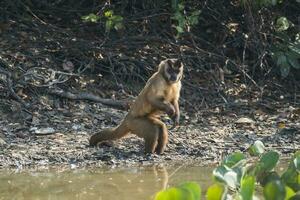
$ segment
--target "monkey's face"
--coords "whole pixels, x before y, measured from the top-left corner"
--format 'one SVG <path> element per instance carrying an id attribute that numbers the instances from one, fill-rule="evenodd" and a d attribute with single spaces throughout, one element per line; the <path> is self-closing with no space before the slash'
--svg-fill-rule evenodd
<path id="1" fill-rule="evenodd" d="M 174 83 L 178 82 L 181 78 L 183 73 L 183 65 L 181 61 L 177 59 L 168 59 L 165 64 L 164 72 L 166 80 L 171 84 Z"/>

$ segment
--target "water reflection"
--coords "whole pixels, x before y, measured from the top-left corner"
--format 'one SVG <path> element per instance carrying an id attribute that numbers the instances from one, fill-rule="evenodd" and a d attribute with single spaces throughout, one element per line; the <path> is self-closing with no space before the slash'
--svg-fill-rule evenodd
<path id="1" fill-rule="evenodd" d="M 153 195 L 159 190 L 182 183 L 184 181 L 195 181 L 200 183 L 202 188 L 206 188 L 210 182 L 211 167 L 184 166 L 186 165 L 167 167 L 163 165 L 155 165 L 148 167 L 114 168 L 116 169 L 103 168 L 92 170 L 69 170 L 61 172 L 57 171 L 28 171 L 16 173 L 5 171 L 0 171 L 0 200 L 5 199 L 16 199 L 20 200 L 24 199 L 37 200 L 43 199 L 54 200 L 62 199 L 64 200 L 71 199 L 90 200 L 88 199 L 99 200 L 105 200 L 122 199 L 126 200 L 143 199 L 153 199 Z"/>

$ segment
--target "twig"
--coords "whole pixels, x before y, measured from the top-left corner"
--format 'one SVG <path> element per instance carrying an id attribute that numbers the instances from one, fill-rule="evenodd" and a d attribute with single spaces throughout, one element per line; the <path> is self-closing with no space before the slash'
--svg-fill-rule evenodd
<path id="1" fill-rule="evenodd" d="M 130 102 L 132 101 L 127 100 L 125 101 L 108 99 L 102 98 L 93 94 L 84 92 L 76 94 L 72 93 L 73 92 L 64 91 L 60 89 L 50 89 L 49 92 L 51 94 L 56 95 L 60 97 L 66 98 L 74 100 L 89 100 L 102 103 L 103 104 L 117 109 L 124 110 L 128 110 L 130 106 Z"/>

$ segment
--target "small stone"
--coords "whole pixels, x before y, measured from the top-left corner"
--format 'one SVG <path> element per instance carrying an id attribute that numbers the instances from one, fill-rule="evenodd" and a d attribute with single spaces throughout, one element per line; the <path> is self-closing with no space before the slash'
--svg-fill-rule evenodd
<path id="1" fill-rule="evenodd" d="M 74 124 L 72 127 L 73 130 L 78 130 L 82 129 L 82 126 L 78 124 Z"/>
<path id="2" fill-rule="evenodd" d="M 239 124 L 255 124 L 255 121 L 251 119 L 246 117 L 241 117 L 243 118 L 240 118 L 234 123 Z"/>
<path id="3" fill-rule="evenodd" d="M 43 128 L 37 129 L 33 132 L 35 132 L 35 134 L 44 135 L 55 133 L 55 129 L 50 127 L 46 128 Z"/>

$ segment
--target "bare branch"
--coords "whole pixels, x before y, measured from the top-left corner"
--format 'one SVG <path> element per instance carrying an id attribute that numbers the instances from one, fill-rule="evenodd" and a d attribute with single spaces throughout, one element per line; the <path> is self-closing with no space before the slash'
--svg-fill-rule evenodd
<path id="1" fill-rule="evenodd" d="M 60 97 L 67 98 L 73 100 L 89 100 L 101 103 L 108 106 L 118 109 L 123 110 L 128 110 L 130 106 L 131 101 L 129 100 L 124 100 L 126 101 L 108 99 L 102 98 L 93 94 L 84 92 L 76 94 L 72 93 L 73 92 L 64 91 L 60 89 L 50 89 L 49 92 L 51 94 L 56 95 Z"/>

